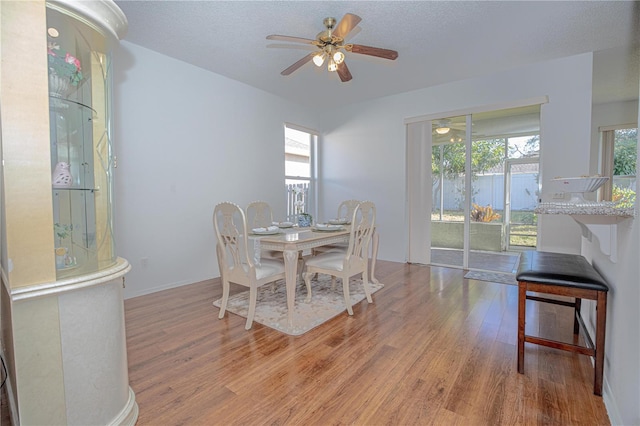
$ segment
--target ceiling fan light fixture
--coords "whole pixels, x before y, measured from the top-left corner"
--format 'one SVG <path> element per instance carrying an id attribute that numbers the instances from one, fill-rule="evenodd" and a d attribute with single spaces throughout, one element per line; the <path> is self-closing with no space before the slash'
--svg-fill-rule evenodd
<path id="1" fill-rule="evenodd" d="M 320 52 L 313 57 L 313 61 L 315 65 L 319 67 L 323 65 L 324 61 L 325 61 L 326 55 L 324 52 Z"/>
<path id="2" fill-rule="evenodd" d="M 273 34 L 265 37 L 269 40 L 277 40 L 294 42 L 317 47 L 321 51 L 310 52 L 279 73 L 284 76 L 288 76 L 309 62 L 313 62 L 318 68 L 327 62 L 328 71 L 337 73 L 341 82 L 351 81 L 352 75 L 346 63 L 346 52 L 377 57 L 394 61 L 398 56 L 398 52 L 392 50 L 369 46 L 345 43 L 345 38 L 356 33 L 361 17 L 347 12 L 339 22 L 334 18 L 326 18 L 323 22 L 325 30 L 319 33 L 314 40 L 306 38 L 288 36 Z"/>
<path id="3" fill-rule="evenodd" d="M 447 134 L 450 130 L 450 128 L 448 127 L 438 127 L 435 129 L 436 133 L 437 133 L 441 135 Z"/>
<path id="4" fill-rule="evenodd" d="M 333 58 L 330 58 L 328 65 L 328 70 L 329 72 L 333 72 L 337 71 L 337 65 L 338 65 L 334 60 Z"/>

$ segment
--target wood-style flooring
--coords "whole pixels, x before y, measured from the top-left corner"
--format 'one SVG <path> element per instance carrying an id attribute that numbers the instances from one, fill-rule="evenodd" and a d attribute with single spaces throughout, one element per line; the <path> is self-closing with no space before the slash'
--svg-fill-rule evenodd
<path id="1" fill-rule="evenodd" d="M 506 425 L 524 424 L 591 425 L 610 424 L 602 398 L 593 394 L 593 371 L 589 357 L 527 344 L 524 376 L 516 372 L 517 311 L 517 287 L 464 279 L 464 270 L 380 261 L 375 274 L 385 287 L 373 295 L 374 304 L 361 303 L 355 306 L 353 318 L 345 313 L 299 337 L 289 336 L 255 323 L 250 331 L 244 330 L 245 319 L 230 313 L 221 321 L 212 302 L 222 294 L 219 280 L 207 281 L 126 300 L 125 307 L 130 385 L 135 393 L 140 412 L 137 425 L 426 425 L 431 424 Z M 571 309 L 563 307 L 529 302 L 527 332 L 538 330 L 551 338 L 572 341 Z"/>

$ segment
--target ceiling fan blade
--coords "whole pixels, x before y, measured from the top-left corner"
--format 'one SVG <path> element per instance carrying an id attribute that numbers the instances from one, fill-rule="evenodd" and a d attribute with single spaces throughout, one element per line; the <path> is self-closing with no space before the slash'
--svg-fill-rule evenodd
<path id="1" fill-rule="evenodd" d="M 391 60 L 395 60 L 398 56 L 398 52 L 393 50 L 379 48 L 361 45 L 354 44 L 349 46 L 351 47 L 346 49 L 349 50 L 353 53 L 374 56 L 382 58 Z"/>
<path id="2" fill-rule="evenodd" d="M 307 55 L 290 66 L 281 72 L 281 75 L 285 76 L 289 75 L 304 65 L 308 62 L 312 60 L 313 57 L 317 54 L 316 52 L 312 52 Z"/>
<path id="3" fill-rule="evenodd" d="M 346 62 L 343 62 L 337 65 L 337 72 L 342 82 L 346 82 L 351 80 L 352 76 L 346 64 Z"/>
<path id="4" fill-rule="evenodd" d="M 313 39 L 311 39 L 296 37 L 280 35 L 270 35 L 265 38 L 269 40 L 287 41 L 292 42 L 310 44 L 312 44 L 316 41 Z"/>
<path id="5" fill-rule="evenodd" d="M 346 13 L 342 19 L 333 31 L 333 35 L 344 39 L 347 34 L 356 27 L 361 20 L 362 19 L 358 16 L 350 13 Z"/>

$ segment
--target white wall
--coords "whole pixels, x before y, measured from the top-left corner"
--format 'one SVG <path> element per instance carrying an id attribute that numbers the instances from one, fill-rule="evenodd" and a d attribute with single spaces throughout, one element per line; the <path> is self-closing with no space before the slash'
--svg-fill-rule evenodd
<path id="1" fill-rule="evenodd" d="M 215 254 L 212 220 L 213 206 L 222 201 L 233 201 L 244 207 L 251 201 L 263 200 L 272 204 L 276 217 L 283 217 L 285 208 L 284 177 L 284 136 L 283 123 L 287 121 L 311 128 L 317 127 L 312 114 L 304 108 L 238 82 L 156 53 L 123 41 L 114 56 L 115 69 L 114 142 L 118 163 L 115 172 L 115 218 L 117 253 L 133 264 L 133 269 L 126 277 L 125 298 L 131 297 L 219 276 Z"/>
<path id="2" fill-rule="evenodd" d="M 640 332 L 638 328 L 640 317 L 638 306 L 640 299 L 640 243 L 640 227 L 638 223 L 640 216 L 640 203 L 636 202 L 636 219 L 625 219 L 616 225 L 617 245 L 616 249 L 618 258 L 616 262 L 601 252 L 597 239 L 593 238 L 591 242 L 583 238 L 583 252 L 603 276 L 609 285 L 605 359 L 605 382 L 604 397 L 612 424 L 640 425 L 640 407 L 637 402 L 640 391 Z M 597 157 L 599 142 L 598 127 L 612 125 L 636 123 L 638 119 L 638 102 L 622 102 L 593 106 L 592 146 Z M 594 329 L 595 319 L 595 304 L 586 300 L 582 310 L 587 326 Z M 637 153 L 640 157 L 640 145 Z M 636 177 L 640 184 L 640 176 Z"/>
<path id="3" fill-rule="evenodd" d="M 423 89 L 334 110 L 323 118 L 322 147 L 319 168 L 323 185 L 320 194 L 321 217 L 332 214 L 339 201 L 347 198 L 370 199 L 376 203 L 378 210 L 377 221 L 381 237 L 380 258 L 397 261 L 405 261 L 406 237 L 404 233 L 405 175 L 405 128 L 402 120 L 412 117 L 517 101 L 548 95 L 549 103 L 541 107 L 541 178 L 544 183 L 556 176 L 578 176 L 589 172 L 589 149 L 591 124 L 591 82 L 592 54 L 583 54 L 484 77 Z M 578 253 L 580 248 L 580 229 L 569 217 L 540 217 L 541 227 L 539 236 L 542 249 Z M 543 183 L 543 198 L 548 196 Z"/>

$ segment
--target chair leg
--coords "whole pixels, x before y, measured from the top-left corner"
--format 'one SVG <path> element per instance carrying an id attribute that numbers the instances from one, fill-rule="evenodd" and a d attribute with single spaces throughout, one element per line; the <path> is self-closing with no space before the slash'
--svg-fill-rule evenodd
<path id="1" fill-rule="evenodd" d="M 255 312 L 256 305 L 257 301 L 257 289 L 255 286 L 251 286 L 249 293 L 249 306 L 245 328 L 247 331 L 251 328 Z"/>
<path id="2" fill-rule="evenodd" d="M 334 290 L 335 290 L 336 286 L 336 278 L 335 276 L 331 276 L 331 289 Z"/>
<path id="3" fill-rule="evenodd" d="M 596 334 L 595 351 L 594 394 L 601 396 L 602 394 L 603 379 L 604 357 L 606 324 L 607 292 L 598 292 L 596 308 Z"/>
<path id="4" fill-rule="evenodd" d="M 371 295 L 371 290 L 370 290 L 368 274 L 367 268 L 365 268 L 363 273 L 362 275 L 363 281 L 363 285 L 366 297 L 368 303 L 373 303 Z"/>
<path id="5" fill-rule="evenodd" d="M 353 311 L 352 306 L 350 299 L 349 284 L 349 278 L 347 277 L 342 277 L 343 288 L 343 292 L 347 311 L 349 315 L 353 315 Z"/>
<path id="6" fill-rule="evenodd" d="M 517 348 L 518 354 L 517 367 L 518 373 L 523 374 L 524 372 L 524 358 L 525 324 L 526 293 L 526 284 L 522 282 L 519 282 L 518 311 L 518 339 Z"/>
<path id="7" fill-rule="evenodd" d="M 229 282 L 223 279 L 222 281 L 223 293 L 220 309 L 219 315 L 218 318 L 221 319 L 223 318 L 225 313 L 229 297 Z"/>
<path id="8" fill-rule="evenodd" d="M 311 277 L 312 273 L 305 272 L 301 275 L 303 275 L 303 279 L 306 286 L 307 291 L 307 295 L 304 302 L 308 303 L 311 301 L 312 293 L 310 280 L 311 282 Z"/>

